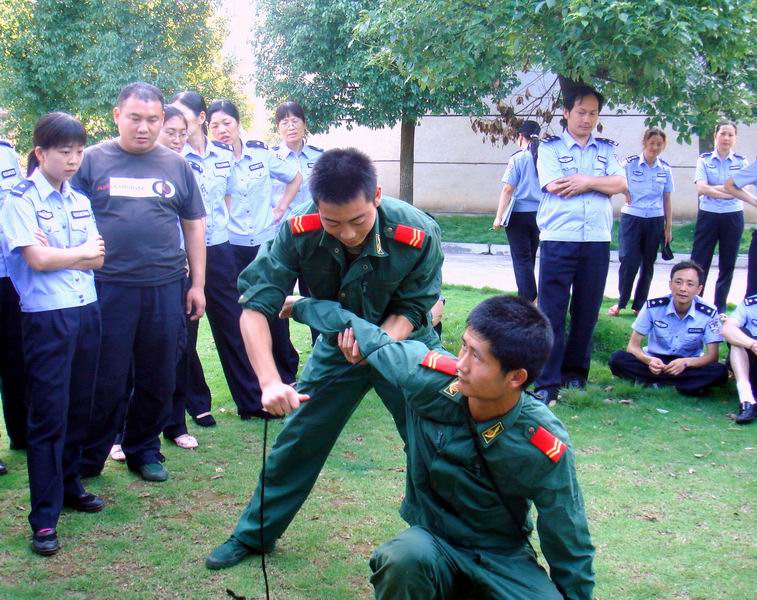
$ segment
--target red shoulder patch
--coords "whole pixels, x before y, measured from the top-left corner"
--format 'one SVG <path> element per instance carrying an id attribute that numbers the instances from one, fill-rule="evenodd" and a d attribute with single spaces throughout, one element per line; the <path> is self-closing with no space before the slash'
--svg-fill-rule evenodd
<path id="1" fill-rule="evenodd" d="M 429 351 L 425 356 L 421 364 L 422 366 L 445 373 L 449 375 L 457 375 L 456 359 L 442 354 L 435 351 Z"/>
<path id="2" fill-rule="evenodd" d="M 558 462 L 567 449 L 567 445 L 560 440 L 545 428 L 540 425 L 532 436 L 529 441 L 546 455 L 554 462 Z"/>
<path id="3" fill-rule="evenodd" d="M 422 245 L 425 238 L 425 232 L 414 227 L 400 224 L 396 226 L 394 239 L 397 241 L 415 248 L 421 248 Z"/>
<path id="4" fill-rule="evenodd" d="M 289 220 L 290 227 L 293 235 L 298 235 L 304 233 L 321 229 L 322 225 L 319 213 L 312 213 L 293 217 L 292 216 Z"/>

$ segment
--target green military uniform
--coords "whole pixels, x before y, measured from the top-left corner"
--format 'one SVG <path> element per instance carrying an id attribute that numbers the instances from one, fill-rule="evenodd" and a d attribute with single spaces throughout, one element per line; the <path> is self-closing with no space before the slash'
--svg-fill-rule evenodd
<path id="1" fill-rule="evenodd" d="M 525 392 L 511 412 L 479 424 L 470 417 L 466 399 L 456 390 L 455 357 L 428 349 L 416 341 L 395 342 L 378 328 L 328 302 L 304 300 L 294 304 L 293 318 L 328 334 L 352 327 L 363 355 L 388 383 L 400 388 L 406 402 L 409 486 L 411 490 L 402 505 L 402 516 L 412 527 L 377 549 L 371 560 L 376 598 L 406 599 L 437 598 L 548 599 L 552 598 L 591 599 L 594 583 L 593 554 L 582 497 L 576 477 L 573 451 L 563 424 L 540 402 Z M 537 527 L 541 548 L 550 569 L 550 576 L 539 566 L 527 540 L 533 529 L 529 513 L 532 503 L 538 511 Z"/>
<path id="2" fill-rule="evenodd" d="M 298 274 L 302 274 L 313 298 L 336 300 L 340 305 L 371 322 L 380 324 L 390 315 L 403 315 L 415 326 L 411 337 L 431 346 L 440 346 L 439 339 L 431 327 L 430 309 L 440 296 L 442 253 L 438 225 L 425 214 L 400 200 L 385 197 L 378 208 L 375 226 L 359 256 L 349 257 L 339 241 L 322 230 L 316 207 L 312 202 L 305 206 L 282 227 L 273 242 L 262 247 L 255 261 L 242 272 L 238 282 L 243 306 L 275 319 Z M 320 335 L 298 381 L 298 391 L 312 398 L 289 416 L 266 462 L 264 548 L 260 548 L 260 486 L 240 518 L 232 536 L 252 549 L 270 551 L 304 502 L 342 429 L 364 395 L 373 387 L 393 416 L 400 435 L 405 439 L 405 414 L 401 393 L 369 365 L 349 366 L 337 344 L 335 335 Z"/>

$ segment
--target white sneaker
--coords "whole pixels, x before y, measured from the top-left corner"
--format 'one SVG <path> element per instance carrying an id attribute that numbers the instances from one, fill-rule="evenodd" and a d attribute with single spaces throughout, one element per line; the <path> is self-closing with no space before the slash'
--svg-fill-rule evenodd
<path id="1" fill-rule="evenodd" d="M 110 454 L 110 458 L 115 461 L 121 462 L 125 462 L 126 458 L 125 454 L 122 449 L 121 445 L 115 444 L 111 449 Z"/>

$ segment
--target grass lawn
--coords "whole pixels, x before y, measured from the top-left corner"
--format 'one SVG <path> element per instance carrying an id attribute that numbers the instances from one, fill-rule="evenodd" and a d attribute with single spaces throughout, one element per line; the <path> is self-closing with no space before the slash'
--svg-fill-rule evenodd
<path id="1" fill-rule="evenodd" d="M 735 409 L 734 384 L 701 400 L 681 397 L 675 391 L 647 390 L 612 379 L 605 362 L 611 352 L 625 345 L 631 317 L 605 318 L 608 301 L 603 308 L 595 340 L 595 361 L 588 390 L 568 393 L 555 410 L 570 430 L 597 555 L 595 563 L 598 599 L 754 599 L 757 591 L 754 567 L 757 560 L 757 520 L 755 466 L 757 459 L 757 424 L 736 427 L 727 415 Z M 105 512 L 93 515 L 64 512 L 58 527 L 64 549 L 49 560 L 33 555 L 29 547 L 27 478 L 23 453 L 8 450 L 6 437 L 0 441 L 0 452 L 11 472 L 0 480 L 0 599 L 74 598 L 79 599 L 225 599 L 227 588 L 248 598 L 264 598 L 263 580 L 258 557 L 227 571 L 209 572 L 202 564 L 208 552 L 227 537 L 254 487 L 261 465 L 263 422 L 241 422 L 236 416 L 204 322 L 199 347 L 214 396 L 215 429 L 189 428 L 200 441 L 200 449 L 186 452 L 166 443 L 164 451 L 172 478 L 165 484 L 148 484 L 110 460 L 102 477 L 89 482 L 89 489 L 109 501 Z M 367 561 L 373 548 L 405 528 L 397 512 L 404 485 L 404 460 L 401 442 L 378 398 L 370 393 L 349 422 L 305 506 L 267 560 L 272 598 L 279 600 L 372 598 Z M 494 291 L 448 287 L 444 339 L 448 348 L 456 351 L 467 311 Z M 301 326 L 295 326 L 295 345 L 305 353 L 309 334 Z M 273 439 L 282 426 L 274 422 L 268 432 Z"/>
<path id="2" fill-rule="evenodd" d="M 491 215 L 477 215 L 473 216 L 455 215 L 434 215 L 442 228 L 443 241 L 448 242 L 484 243 L 500 244 L 507 243 L 507 236 L 504 229 L 495 231 L 490 230 L 494 216 L 493 212 Z M 671 245 L 673 252 L 690 254 L 693 244 L 695 222 L 673 223 L 673 241 Z M 753 229 L 748 223 L 741 238 L 740 253 L 744 254 L 748 252 Z M 615 219 L 613 226 L 611 249 L 618 250 L 618 232 L 619 220 Z"/>

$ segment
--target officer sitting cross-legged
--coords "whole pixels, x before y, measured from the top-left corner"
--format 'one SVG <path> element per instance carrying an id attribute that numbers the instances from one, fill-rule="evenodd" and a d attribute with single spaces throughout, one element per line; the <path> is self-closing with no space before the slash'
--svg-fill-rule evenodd
<path id="1" fill-rule="evenodd" d="M 361 364 L 360 345 L 340 345 L 335 335 L 319 336 L 303 369 L 297 390 L 281 382 L 273 357 L 269 321 L 276 318 L 298 275 L 302 275 L 312 297 L 338 301 L 340 305 L 379 326 L 394 339 L 415 338 L 432 347 L 441 345 L 432 328 L 430 310 L 440 297 L 442 255 L 439 228 L 433 220 L 407 203 L 382 196 L 373 165 L 368 157 L 353 148 L 326 152 L 315 165 L 310 177 L 310 189 L 314 200 L 300 207 L 280 229 L 273 241 L 262 246 L 255 260 L 239 277 L 240 301 L 244 308 L 240 323 L 247 353 L 261 385 L 263 406 L 275 416 L 295 411 L 285 424 L 265 464 L 265 526 L 261 529 L 261 490 L 260 485 L 240 518 L 232 536 L 209 555 L 205 565 L 213 570 L 235 565 L 251 552 L 270 552 L 307 497 L 340 432 L 367 391 L 374 387 L 395 420 L 400 435 L 405 439 L 405 409 L 399 391 L 370 366 Z"/>
<path id="2" fill-rule="evenodd" d="M 633 331 L 626 350 L 612 353 L 608 363 L 614 375 L 647 384 L 675 386 L 680 393 L 688 395 L 699 395 L 705 387 L 726 383 L 727 379 L 727 368 L 718 361 L 718 345 L 723 339 L 720 332 L 720 323 L 716 308 L 702 300 L 698 295 L 702 291 L 703 270 L 696 262 L 682 260 L 671 269 L 669 286 L 672 294 L 662 297 L 648 300 L 632 325 Z M 641 343 L 644 337 L 648 337 L 648 347 L 642 350 Z"/>
<path id="3" fill-rule="evenodd" d="M 591 599 L 594 584 L 593 553 L 581 491 L 576 478 L 574 451 L 564 426 L 544 404 L 524 390 L 545 363 L 552 345 L 552 330 L 545 316 L 524 298 L 497 296 L 480 303 L 469 315 L 458 357 L 428 348 L 418 341 L 396 342 L 380 329 L 331 302 L 304 299 L 285 305 L 295 319 L 321 331 L 326 336 L 337 335 L 343 344 L 357 343 L 365 360 L 399 391 L 406 407 L 409 488 L 400 512 L 411 527 L 376 549 L 370 561 L 376 598 L 396 600 L 477 598 L 546 599 Z M 539 564 L 529 540 L 533 527 L 529 512 L 533 503 L 537 511 L 536 528 L 549 573 Z"/>

